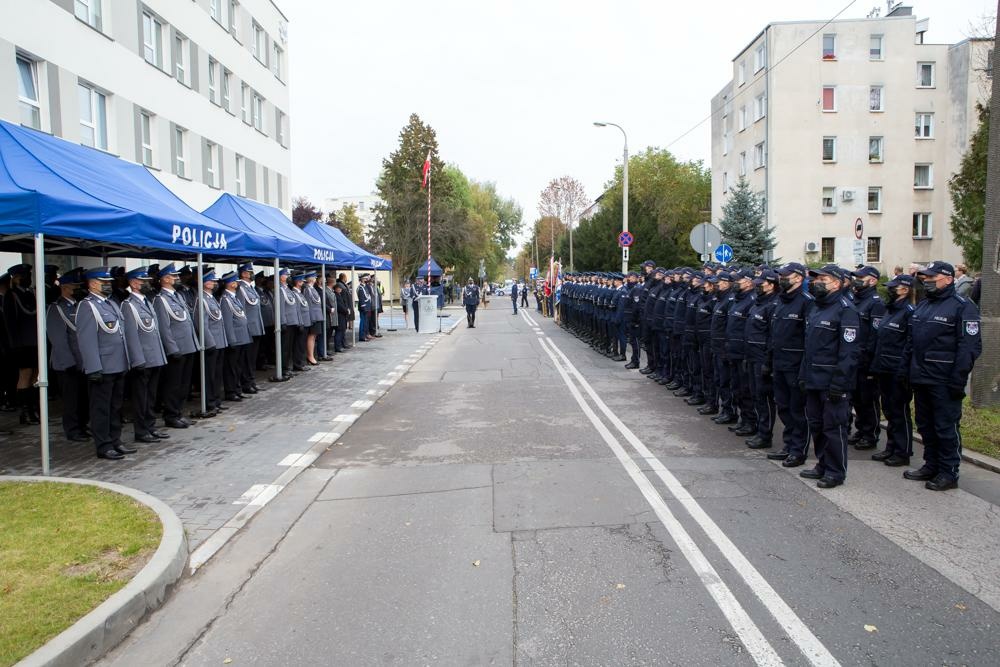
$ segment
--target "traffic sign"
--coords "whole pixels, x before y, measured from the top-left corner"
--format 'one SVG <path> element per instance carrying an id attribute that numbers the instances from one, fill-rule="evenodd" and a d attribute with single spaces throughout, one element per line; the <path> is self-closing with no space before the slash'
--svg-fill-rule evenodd
<path id="1" fill-rule="evenodd" d="M 854 230 L 856 239 L 861 240 L 863 237 L 864 228 L 863 221 L 860 217 L 856 219 L 855 224 Z"/>
<path id="2" fill-rule="evenodd" d="M 618 242 L 621 247 L 626 248 L 632 245 L 634 241 L 634 237 L 631 233 L 627 231 L 622 231 L 618 236 Z"/>
<path id="3" fill-rule="evenodd" d="M 727 244 L 721 244 L 716 248 L 714 253 L 716 261 L 727 263 L 731 261 L 734 255 L 732 247 Z"/>
<path id="4" fill-rule="evenodd" d="M 536 279 L 538 276 L 538 268 L 536 267 L 530 267 L 529 271 L 529 275 L 530 279 Z"/>
<path id="5" fill-rule="evenodd" d="M 722 241 L 721 230 L 713 224 L 709 223 L 700 223 L 693 228 L 689 236 L 689 241 L 692 248 L 696 253 L 703 254 L 711 254 Z"/>

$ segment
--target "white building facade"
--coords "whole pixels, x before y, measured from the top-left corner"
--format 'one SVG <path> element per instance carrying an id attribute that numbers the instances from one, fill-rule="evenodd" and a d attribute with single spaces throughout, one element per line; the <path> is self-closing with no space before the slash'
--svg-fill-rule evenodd
<path id="1" fill-rule="evenodd" d="M 948 224 L 952 211 L 947 181 L 958 168 L 978 124 L 976 102 L 989 100 L 993 40 L 968 40 L 952 45 L 923 43 L 929 22 L 915 18 L 909 7 L 897 7 L 885 17 L 825 22 L 770 23 L 733 61 L 733 79 L 712 99 L 712 219 L 719 220 L 729 191 L 743 176 L 764 200 L 768 225 L 774 229 L 778 244 L 773 255 L 785 261 L 873 264 L 887 274 L 895 266 L 938 259 L 961 262 L 961 251 L 954 243 Z"/>
<path id="2" fill-rule="evenodd" d="M 290 212 L 289 179 L 290 165 L 287 21 L 272 0 L 9 0 L 0 4 L 0 117 L 146 165 L 167 187 L 198 211 L 205 209 L 224 191 L 245 196 Z"/>
<path id="3" fill-rule="evenodd" d="M 333 197 L 325 199 L 323 208 L 326 213 L 336 213 L 346 206 L 354 206 L 358 217 L 362 225 L 365 238 L 369 237 L 375 221 L 375 207 L 383 202 L 375 193 L 366 195 L 346 196 Z"/>

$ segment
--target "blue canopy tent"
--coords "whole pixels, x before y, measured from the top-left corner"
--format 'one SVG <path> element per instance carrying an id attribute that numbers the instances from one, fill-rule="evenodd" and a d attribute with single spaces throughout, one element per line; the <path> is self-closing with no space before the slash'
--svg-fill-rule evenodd
<path id="1" fill-rule="evenodd" d="M 430 256 L 425 263 L 419 267 L 416 273 L 417 277 L 430 275 L 430 277 L 439 277 L 443 275 L 443 271 L 439 264 Z"/>
<path id="2" fill-rule="evenodd" d="M 392 260 L 380 257 L 363 249 L 348 239 L 340 229 L 318 221 L 311 221 L 302 229 L 308 234 L 329 244 L 339 251 L 336 264 L 340 266 L 375 270 L 377 269 L 391 271 L 393 266 Z M 347 261 L 343 261 L 342 257 L 348 257 Z"/>

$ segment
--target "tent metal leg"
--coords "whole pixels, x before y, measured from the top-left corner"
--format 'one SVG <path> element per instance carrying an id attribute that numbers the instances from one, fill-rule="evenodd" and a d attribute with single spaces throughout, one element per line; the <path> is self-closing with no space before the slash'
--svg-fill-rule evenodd
<path id="1" fill-rule="evenodd" d="M 281 314 L 280 273 L 279 258 L 274 258 L 273 292 L 274 315 L 275 325 L 275 378 L 278 382 L 283 380 L 281 335 Z"/>
<path id="2" fill-rule="evenodd" d="M 349 298 L 351 299 L 351 303 L 356 303 L 355 300 L 358 286 L 355 267 L 352 264 L 351 271 L 351 285 Z M 355 306 L 354 311 L 355 316 L 352 324 L 354 328 L 351 335 L 351 344 L 354 345 L 360 332 L 357 329 L 359 321 L 356 304 Z"/>
<path id="3" fill-rule="evenodd" d="M 321 287 L 323 318 L 323 328 L 322 335 L 324 355 L 329 356 L 327 335 L 328 327 L 328 312 L 326 286 L 326 278 L 325 263 L 321 267 Z"/>
<path id="4" fill-rule="evenodd" d="M 50 472 L 50 443 L 48 393 L 48 361 L 45 298 L 44 268 L 45 264 L 44 234 L 34 234 L 34 277 L 38 357 L 38 375 L 36 385 L 39 391 L 40 443 L 43 475 L 48 476 Z"/>
<path id="5" fill-rule="evenodd" d="M 196 303 L 202 302 L 199 310 L 198 316 L 200 325 L 199 332 L 200 383 L 200 396 L 201 414 L 205 415 L 207 411 L 206 380 L 205 357 L 205 312 L 207 305 L 203 303 L 204 295 L 203 276 L 203 257 L 202 253 L 197 253 L 197 277 L 198 283 L 196 287 L 199 296 Z"/>

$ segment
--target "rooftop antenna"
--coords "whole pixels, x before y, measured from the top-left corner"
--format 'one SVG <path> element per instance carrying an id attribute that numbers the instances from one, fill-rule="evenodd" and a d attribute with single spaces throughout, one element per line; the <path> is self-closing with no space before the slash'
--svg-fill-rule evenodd
<path id="1" fill-rule="evenodd" d="M 881 13 L 881 9 L 877 6 L 876 6 L 867 14 L 867 18 L 875 18 L 880 17 Z"/>

